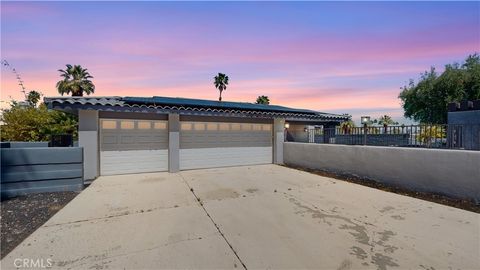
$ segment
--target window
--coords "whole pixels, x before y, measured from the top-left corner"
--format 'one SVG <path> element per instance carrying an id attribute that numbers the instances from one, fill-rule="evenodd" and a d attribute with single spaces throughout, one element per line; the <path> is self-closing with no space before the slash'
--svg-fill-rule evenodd
<path id="1" fill-rule="evenodd" d="M 154 121 L 154 129 L 166 129 L 167 127 L 167 123 L 165 122 L 160 122 L 156 121 L 155 123 Z"/>
<path id="2" fill-rule="evenodd" d="M 271 125 L 267 124 L 263 124 L 265 125 L 262 125 L 262 130 L 265 131 L 271 131 Z"/>
<path id="3" fill-rule="evenodd" d="M 252 125 L 250 124 L 242 124 L 242 130 L 251 130 L 252 129 Z"/>
<path id="4" fill-rule="evenodd" d="M 241 126 L 240 124 L 234 123 L 232 124 L 231 125 L 231 129 L 235 131 L 239 131 Z"/>
<path id="5" fill-rule="evenodd" d="M 121 123 L 120 128 L 123 129 L 134 129 L 134 121 L 130 121 L 122 120 Z"/>
<path id="6" fill-rule="evenodd" d="M 116 129 L 117 125 L 117 121 L 113 120 L 102 120 L 102 129 Z"/>
<path id="7" fill-rule="evenodd" d="M 207 130 L 212 131 L 216 131 L 218 127 L 218 124 L 216 123 L 207 123 Z"/>
<path id="8" fill-rule="evenodd" d="M 194 129 L 197 130 L 201 131 L 205 130 L 205 123 L 194 123 Z"/>
<path id="9" fill-rule="evenodd" d="M 224 131 L 228 131 L 230 129 L 230 125 L 227 123 L 219 123 L 219 130 Z"/>
<path id="10" fill-rule="evenodd" d="M 138 125 L 138 129 L 151 129 L 151 122 L 149 121 L 140 121 L 136 124 Z"/>
<path id="11" fill-rule="evenodd" d="M 256 131 L 261 131 L 262 129 L 262 125 L 260 124 L 253 124 L 253 130 Z"/>
<path id="12" fill-rule="evenodd" d="M 181 130 L 187 131 L 192 130 L 192 124 L 190 123 L 181 123 Z"/>

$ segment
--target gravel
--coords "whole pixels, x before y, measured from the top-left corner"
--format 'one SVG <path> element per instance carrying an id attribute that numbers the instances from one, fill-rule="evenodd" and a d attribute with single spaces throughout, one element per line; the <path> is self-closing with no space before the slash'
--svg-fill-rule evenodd
<path id="1" fill-rule="evenodd" d="M 15 248 L 19 244 L 32 233 L 41 226 L 76 196 L 79 192 L 53 192 L 51 193 L 45 193 L 31 194 L 1 201 L 1 214 L 0 218 L 1 224 L 1 259 Z"/>

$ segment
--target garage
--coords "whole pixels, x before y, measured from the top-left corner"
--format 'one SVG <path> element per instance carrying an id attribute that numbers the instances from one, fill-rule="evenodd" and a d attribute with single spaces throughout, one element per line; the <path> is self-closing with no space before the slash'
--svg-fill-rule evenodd
<path id="1" fill-rule="evenodd" d="M 272 163 L 273 153 L 272 143 L 273 137 L 272 128 L 272 124 L 262 123 L 209 122 L 189 121 L 182 121 L 180 127 L 180 170 L 244 165 L 267 164 Z"/>
<path id="2" fill-rule="evenodd" d="M 168 171 L 168 121 L 152 120 L 112 119 L 100 119 L 100 175 L 107 175 L 125 174 L 134 173 L 151 172 Z"/>
<path id="3" fill-rule="evenodd" d="M 90 182 L 100 175 L 126 174 L 167 171 L 173 173 L 183 170 L 263 164 L 283 164 L 283 144 L 290 126 L 292 130 L 298 127 L 299 136 L 305 136 L 309 126 L 318 126 L 332 128 L 349 119 L 349 115 L 341 115 L 326 113 L 305 109 L 290 108 L 278 105 L 196 99 L 158 96 L 148 97 L 112 97 L 60 97 L 44 98 L 48 108 L 78 115 L 79 122 L 78 137 L 78 145 L 83 148 L 84 158 L 84 182 Z"/>

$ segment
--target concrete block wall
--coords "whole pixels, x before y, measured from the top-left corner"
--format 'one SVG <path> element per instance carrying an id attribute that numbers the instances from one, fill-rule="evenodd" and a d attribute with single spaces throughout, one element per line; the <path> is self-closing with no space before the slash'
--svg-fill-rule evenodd
<path id="1" fill-rule="evenodd" d="M 460 198 L 473 199 L 480 202 L 480 151 L 474 151 L 433 149 L 404 148 L 394 147 L 337 145 L 302 143 L 284 142 L 284 160 L 285 164 L 349 174 L 372 179 L 384 183 L 408 188 L 413 190 L 438 193 Z"/>

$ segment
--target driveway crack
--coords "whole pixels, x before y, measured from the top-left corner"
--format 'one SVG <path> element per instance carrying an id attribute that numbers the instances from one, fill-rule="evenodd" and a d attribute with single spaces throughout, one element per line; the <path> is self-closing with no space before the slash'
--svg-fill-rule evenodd
<path id="1" fill-rule="evenodd" d="M 194 190 L 188 183 L 185 179 L 182 174 L 178 173 L 195 198 L 199 203 L 199 204 L 213 224 L 226 243 L 229 247 L 236 257 L 240 262 L 245 270 L 247 270 L 247 268 L 245 264 L 239 256 L 237 252 L 233 247 L 231 243 L 229 242 L 227 238 L 218 225 L 214 220 L 202 203 L 200 197 L 198 197 Z"/>

